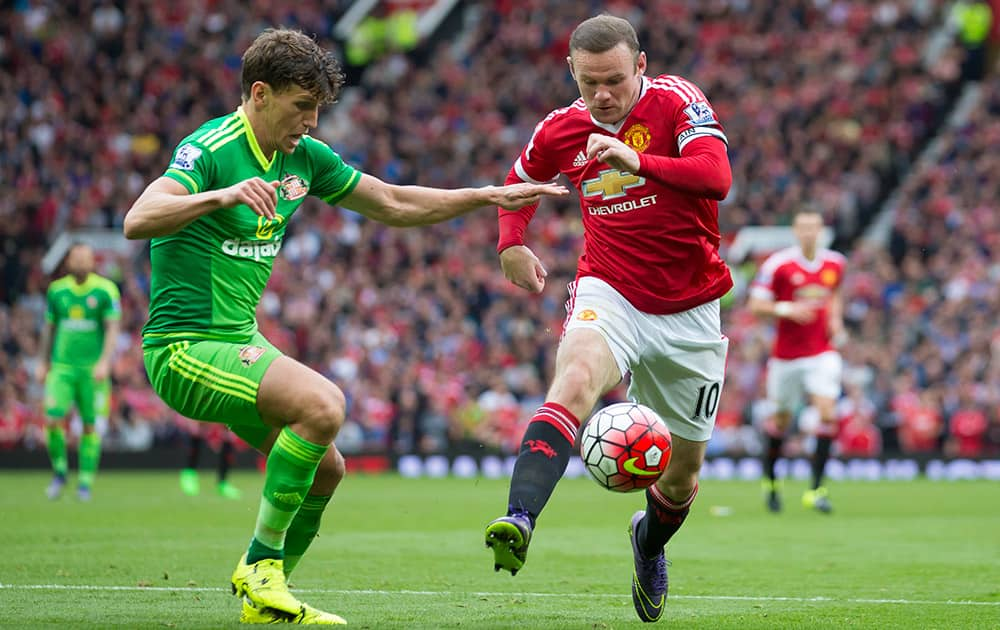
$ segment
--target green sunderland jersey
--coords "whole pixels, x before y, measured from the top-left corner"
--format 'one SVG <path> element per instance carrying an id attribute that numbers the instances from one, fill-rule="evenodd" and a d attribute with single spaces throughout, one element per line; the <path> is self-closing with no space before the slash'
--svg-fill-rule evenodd
<path id="1" fill-rule="evenodd" d="M 121 315 L 119 290 L 114 282 L 91 272 L 82 284 L 70 274 L 52 282 L 48 288 L 46 320 L 53 325 L 53 334 L 51 363 L 91 368 L 100 358 L 105 338 L 105 321 L 120 319 Z"/>
<path id="2" fill-rule="evenodd" d="M 151 239 L 151 290 L 149 319 L 143 329 L 144 346 L 164 345 L 175 341 L 208 339 L 240 343 L 252 337 L 257 329 L 255 310 L 270 275 L 274 258 L 279 253 L 288 221 L 308 193 L 333 205 L 354 190 L 362 174 L 344 162 L 327 144 L 305 135 L 291 155 L 276 151 L 270 162 L 263 154 L 241 107 L 232 114 L 209 121 L 180 142 L 164 175 L 184 185 L 191 194 L 225 188 L 253 177 L 280 182 L 276 217 L 270 220 L 255 214 L 247 205 L 221 209 L 200 217 L 175 234 Z"/>

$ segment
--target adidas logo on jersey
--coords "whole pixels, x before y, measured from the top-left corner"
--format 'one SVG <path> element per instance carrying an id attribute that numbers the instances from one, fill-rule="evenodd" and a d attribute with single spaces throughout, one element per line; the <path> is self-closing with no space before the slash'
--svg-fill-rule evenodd
<path id="1" fill-rule="evenodd" d="M 574 167 L 582 167 L 587 163 L 587 159 L 583 151 L 579 151 L 574 159 L 573 164 Z"/>

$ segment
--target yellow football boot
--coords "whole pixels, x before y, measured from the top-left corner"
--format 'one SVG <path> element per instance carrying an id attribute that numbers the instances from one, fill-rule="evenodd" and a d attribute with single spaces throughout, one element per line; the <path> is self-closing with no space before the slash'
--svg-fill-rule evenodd
<path id="1" fill-rule="evenodd" d="M 282 559 L 264 559 L 252 564 L 247 564 L 244 553 L 231 578 L 233 593 L 242 599 L 248 600 L 259 609 L 272 609 L 278 613 L 286 613 L 290 615 L 300 615 L 304 605 L 289 592 L 285 579 Z"/>
<path id="2" fill-rule="evenodd" d="M 824 487 L 820 487 L 813 490 L 808 490 L 804 493 L 802 501 L 805 508 L 812 508 L 821 513 L 828 514 L 832 512 L 832 506 L 828 497 L 828 490 Z"/>
<path id="3" fill-rule="evenodd" d="M 284 623 L 304 625 L 346 625 L 347 621 L 337 615 L 316 609 L 303 603 L 298 614 L 292 615 L 288 613 L 276 611 L 270 608 L 256 608 L 248 598 L 244 598 L 240 620 L 243 624 L 280 624 Z"/>

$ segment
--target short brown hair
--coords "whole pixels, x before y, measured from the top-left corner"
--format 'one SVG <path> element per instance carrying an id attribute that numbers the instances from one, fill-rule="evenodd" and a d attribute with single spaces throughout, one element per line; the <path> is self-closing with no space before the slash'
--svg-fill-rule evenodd
<path id="1" fill-rule="evenodd" d="M 258 81 L 266 83 L 278 93 L 295 85 L 309 92 L 323 105 L 335 102 L 345 79 L 339 61 L 332 53 L 321 48 L 315 40 L 296 30 L 290 29 L 267 29 L 257 37 L 242 56 L 241 84 L 243 100 L 249 99 L 252 85 Z"/>
<path id="2" fill-rule="evenodd" d="M 572 32 L 569 43 L 570 55 L 575 50 L 581 50 L 593 53 L 602 53 L 612 49 L 620 43 L 625 43 L 632 52 L 634 57 L 638 56 L 640 49 L 637 36 L 633 27 L 627 20 L 606 14 L 602 14 L 588 19 L 579 24 Z"/>

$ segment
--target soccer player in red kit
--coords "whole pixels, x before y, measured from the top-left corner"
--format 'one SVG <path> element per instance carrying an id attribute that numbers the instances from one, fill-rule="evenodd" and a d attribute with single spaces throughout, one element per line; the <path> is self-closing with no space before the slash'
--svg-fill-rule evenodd
<path id="1" fill-rule="evenodd" d="M 579 191 L 586 239 L 567 304 L 568 314 L 557 352 L 555 374 L 544 403 L 533 415 L 521 443 L 510 487 L 507 514 L 488 524 L 485 543 L 494 551 L 494 567 L 515 573 L 523 566 L 535 523 L 566 467 L 578 430 L 601 396 L 631 373 L 628 397 L 655 410 L 666 421 L 674 440 L 669 467 L 646 494 L 647 508 L 634 513 L 629 527 L 635 570 L 631 587 L 636 612 L 645 622 L 658 620 L 668 591 L 664 545 L 681 526 L 697 493 L 698 477 L 718 407 L 728 341 L 721 332 L 720 299 L 732 286 L 731 274 L 719 254 L 718 201 L 726 197 L 731 181 L 725 133 L 700 88 L 678 76 L 645 77 L 646 61 L 632 26 L 624 19 L 603 15 L 583 21 L 570 36 L 568 64 L 582 97 L 542 119 L 511 169 L 506 182 L 546 182 L 563 173 Z M 536 209 L 536 203 L 514 211 L 499 210 L 500 237 L 498 247 L 502 270 L 510 282 L 535 294 L 544 290 L 546 273 L 541 262 L 524 243 L 524 232 Z"/>
<path id="2" fill-rule="evenodd" d="M 794 216 L 792 229 L 798 244 L 776 252 L 766 259 L 752 285 L 749 300 L 750 309 L 755 315 L 774 317 L 777 321 L 774 345 L 767 366 L 767 395 L 777 408 L 765 429 L 769 437 L 764 463 L 766 504 L 773 513 L 781 510 L 779 484 L 775 474 L 775 463 L 780 455 L 785 435 L 794 415 L 807 403 L 818 412 L 820 422 L 816 431 L 816 444 L 812 464 L 812 486 L 803 496 L 803 504 L 824 513 L 832 511 L 826 488 L 822 484 L 824 471 L 837 430 L 836 404 L 841 392 L 842 360 L 834 345 L 845 336 L 840 291 L 846 259 L 839 253 L 819 247 L 818 242 L 823 226 L 822 216 L 813 210 L 802 210 Z"/>

